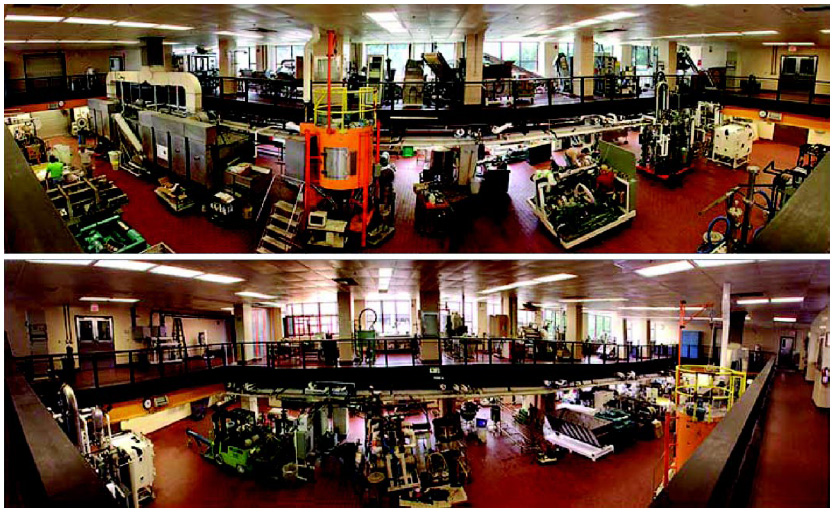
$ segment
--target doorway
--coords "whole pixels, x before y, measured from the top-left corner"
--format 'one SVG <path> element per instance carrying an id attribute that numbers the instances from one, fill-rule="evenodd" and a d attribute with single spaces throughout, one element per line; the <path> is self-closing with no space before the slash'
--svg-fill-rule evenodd
<path id="1" fill-rule="evenodd" d="M 82 369 L 92 369 L 92 357 L 83 357 L 83 355 L 91 356 L 95 354 L 111 353 L 108 357 L 98 355 L 97 362 L 99 368 L 109 368 L 115 366 L 115 355 L 111 352 L 115 351 L 114 338 L 114 327 L 112 317 L 104 316 L 76 316 L 76 337 L 78 341 L 78 350 Z"/>
<path id="2" fill-rule="evenodd" d="M 795 341 L 795 337 L 782 336 L 780 339 L 778 362 L 778 366 L 782 368 L 794 368 L 793 355 L 793 349 Z"/>

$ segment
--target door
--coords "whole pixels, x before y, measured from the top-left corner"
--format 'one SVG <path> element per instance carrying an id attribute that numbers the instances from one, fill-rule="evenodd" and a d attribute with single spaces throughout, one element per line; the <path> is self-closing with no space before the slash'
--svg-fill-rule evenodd
<path id="1" fill-rule="evenodd" d="M 786 125 L 781 123 L 776 123 L 774 126 L 773 141 L 780 143 L 797 147 L 807 143 L 808 139 L 809 131 L 807 128 Z"/>
<path id="2" fill-rule="evenodd" d="M 78 341 L 78 351 L 81 358 L 82 368 L 88 369 L 92 367 L 92 358 L 83 356 L 91 356 L 95 354 L 110 354 L 106 356 L 98 355 L 97 360 L 99 369 L 115 366 L 115 356 L 111 353 L 115 350 L 114 341 L 113 317 L 83 316 L 76 316 L 76 337 Z"/>
<path id="3" fill-rule="evenodd" d="M 780 367 L 789 367 L 793 366 L 793 349 L 795 338 L 784 336 L 780 338 L 780 343 L 778 361 Z"/>
<path id="4" fill-rule="evenodd" d="M 110 71 L 125 71 L 124 56 L 111 56 L 109 59 L 109 63 Z"/>

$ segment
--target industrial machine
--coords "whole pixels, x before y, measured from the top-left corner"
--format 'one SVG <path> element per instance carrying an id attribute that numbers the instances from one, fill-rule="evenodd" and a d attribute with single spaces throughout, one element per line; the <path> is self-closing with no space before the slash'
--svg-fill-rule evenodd
<path id="1" fill-rule="evenodd" d="M 83 226 L 77 225 L 70 229 L 86 253 L 135 253 L 146 249 L 148 245 L 143 236 L 124 222 L 119 215 L 115 215 Z"/>
<path id="2" fill-rule="evenodd" d="M 675 178 L 692 169 L 695 157 L 694 145 L 695 117 L 690 109 L 671 109 L 669 86 L 664 77 L 659 76 L 655 91 L 656 99 L 655 115 L 651 124 L 643 126 L 640 133 L 641 154 L 637 169 L 662 180 Z"/>
<path id="3" fill-rule="evenodd" d="M 60 387 L 56 411 L 52 415 L 69 437 L 117 501 L 124 506 L 137 508 L 142 504 L 154 498 L 154 482 L 156 474 L 154 463 L 154 448 L 151 441 L 138 432 L 126 431 L 113 434 L 108 413 L 98 407 L 79 409 L 74 392 L 70 386 L 64 384 Z"/>
<path id="4" fill-rule="evenodd" d="M 589 164 L 576 168 L 560 167 L 554 160 L 550 169 L 537 171 L 531 178 L 535 185 L 536 194 L 527 200 L 540 222 L 556 237 L 565 249 L 570 249 L 626 222 L 636 216 L 636 190 L 635 159 L 633 154 L 612 144 L 600 141 L 598 157 Z"/>
<path id="5" fill-rule="evenodd" d="M 613 422 L 608 419 L 595 416 L 595 410 L 581 406 L 573 406 L 565 404 L 561 404 L 553 414 L 547 414 L 545 423 L 543 428 L 545 439 L 572 452 L 580 454 L 594 461 L 614 451 L 615 428 Z"/>
<path id="6" fill-rule="evenodd" d="M 732 123 L 729 123 L 714 127 L 714 133 L 712 143 L 712 151 L 710 160 L 729 166 L 734 169 L 747 164 L 752 150 L 754 134 L 753 129 L 749 124 Z"/>
<path id="7" fill-rule="evenodd" d="M 423 92 L 424 105 L 443 108 L 457 104 L 463 101 L 463 83 L 465 79 L 463 65 L 456 68 L 451 67 L 440 52 L 429 52 L 423 54 L 423 60 L 432 72 L 434 80 L 425 84 Z"/>
<path id="8" fill-rule="evenodd" d="M 19 114 L 21 115 L 5 117 L 4 121 L 7 128 L 12 134 L 16 143 L 21 149 L 27 161 L 31 164 L 36 164 L 47 161 L 46 146 L 43 140 L 38 137 L 37 133 L 40 121 L 32 118 L 30 114 Z"/>
<path id="9" fill-rule="evenodd" d="M 425 76 L 422 60 L 409 59 L 406 63 L 405 68 L 403 90 L 403 108 L 414 107 L 419 108 L 423 106 L 424 102 L 423 96 L 425 83 Z"/>

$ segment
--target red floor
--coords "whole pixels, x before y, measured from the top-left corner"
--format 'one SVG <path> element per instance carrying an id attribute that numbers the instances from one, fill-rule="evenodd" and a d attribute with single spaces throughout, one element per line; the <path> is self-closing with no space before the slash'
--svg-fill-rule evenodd
<path id="1" fill-rule="evenodd" d="M 453 236 L 435 237 L 418 234 L 414 227 L 415 195 L 411 186 L 419 180 L 416 158 L 396 160 L 396 231 L 391 239 L 379 247 L 367 251 L 378 253 L 545 253 L 564 252 L 556 240 L 541 226 L 526 201 L 534 192 L 530 178 L 535 169 L 525 163 L 513 164 L 511 173 L 509 199 L 498 204 L 477 204 L 471 223 L 458 226 Z M 723 213 L 721 204 L 700 217 L 697 213 L 733 186 L 747 181 L 746 172 L 703 161 L 676 186 L 638 174 L 637 215 L 630 223 L 573 250 L 580 252 L 621 253 L 691 253 L 697 248 L 710 220 Z M 106 174 L 128 195 L 130 202 L 124 206 L 123 220 L 146 238 L 149 244 L 164 242 L 178 253 L 248 253 L 254 251 L 261 234 L 252 229 L 219 227 L 197 210 L 176 216 L 155 196 L 153 183 L 135 177 L 123 171 L 113 171 L 107 162 L 98 160 L 95 175 Z M 799 152 L 796 147 L 760 140 L 754 146 L 751 162 L 762 167 L 774 159 L 778 169 L 793 166 Z M 631 133 L 628 146 L 634 153 L 640 153 L 636 133 Z M 72 139 L 62 138 L 55 142 L 70 143 Z"/>
<path id="2" fill-rule="evenodd" d="M 780 372 L 775 375 L 756 473 L 753 484 L 751 505 L 757 507 L 788 507 L 792 508 L 819 507 L 830 508 L 830 410 L 817 408 L 811 399 L 813 384 L 805 381 L 801 373 L 795 372 Z"/>
<path id="3" fill-rule="evenodd" d="M 662 443 L 658 440 L 636 442 L 622 451 L 607 456 L 597 462 L 572 454 L 553 466 L 543 466 L 533 463 L 530 455 L 523 455 L 505 438 L 489 434 L 486 446 L 470 441 L 467 450 L 474 481 L 465 487 L 471 507 L 645 507 L 650 503 L 652 470 L 662 454 Z M 210 420 L 206 418 L 199 422 L 186 419 L 150 435 L 155 447 L 157 475 L 155 485 L 157 497 L 152 507 L 295 507 L 357 507 L 360 503 L 349 483 L 341 481 L 336 472 L 325 472 L 319 467 L 316 481 L 296 488 L 273 488 L 222 469 L 198 455 L 196 451 L 186 446 L 186 427 L 202 433 L 208 433 Z M 362 437 L 362 421 L 355 418 L 351 420 L 351 439 Z"/>

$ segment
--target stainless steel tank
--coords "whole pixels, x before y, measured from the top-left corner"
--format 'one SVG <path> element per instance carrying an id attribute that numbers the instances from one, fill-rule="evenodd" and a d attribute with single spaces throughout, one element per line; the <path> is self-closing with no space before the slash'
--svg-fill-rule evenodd
<path id="1" fill-rule="evenodd" d="M 330 147 L 326 148 L 325 165 L 325 171 L 327 178 L 334 180 L 345 180 L 350 177 L 352 169 L 351 153 L 348 148 L 336 148 Z"/>

